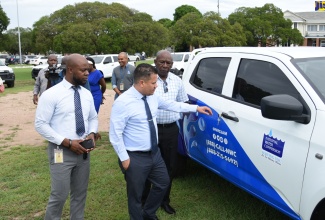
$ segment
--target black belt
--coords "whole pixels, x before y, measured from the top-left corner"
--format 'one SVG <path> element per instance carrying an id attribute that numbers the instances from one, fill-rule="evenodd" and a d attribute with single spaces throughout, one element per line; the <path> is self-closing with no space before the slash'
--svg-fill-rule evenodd
<path id="1" fill-rule="evenodd" d="M 151 154 L 151 151 L 129 151 L 127 150 L 128 153 L 133 153 L 146 154 Z"/>
<path id="2" fill-rule="evenodd" d="M 162 127 L 166 128 L 171 127 L 176 125 L 176 122 L 172 122 L 174 123 L 164 124 L 157 124 L 158 127 Z"/>

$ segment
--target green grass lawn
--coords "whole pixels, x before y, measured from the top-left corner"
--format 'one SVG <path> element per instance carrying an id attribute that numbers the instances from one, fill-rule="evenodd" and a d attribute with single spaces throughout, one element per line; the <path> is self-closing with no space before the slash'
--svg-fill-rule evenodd
<path id="1" fill-rule="evenodd" d="M 172 219 L 179 220 L 224 220 L 258 220 L 262 219 L 273 220 L 283 220 L 290 219 L 281 213 L 215 174 L 189 159 L 185 175 L 174 180 L 171 196 L 171 204 L 176 210 L 178 214 L 171 216 L 159 209 L 157 214 L 160 220 Z M 43 146 L 38 147 L 32 146 L 17 146 L 8 151 L 0 147 L 0 220 L 27 219 L 43 219 L 46 206 L 50 192 L 50 179 L 46 147 L 46 141 Z M 127 203 L 125 182 L 117 163 L 117 157 L 109 142 L 107 132 L 103 132 L 101 140 L 97 143 L 97 147 L 91 154 L 91 173 L 85 215 L 85 219 L 94 220 L 124 220 L 128 219 Z M 34 81 L 31 77 L 31 68 L 15 68 L 16 84 L 14 88 L 6 88 L 5 93 L 0 94 L 0 99 L 3 95 L 25 91 L 32 91 Z M 65 206 L 62 219 L 69 219 L 69 201 Z M 109 80 L 107 89 L 111 89 Z"/>
<path id="2" fill-rule="evenodd" d="M 171 195 L 171 203 L 177 211 L 176 216 L 170 216 L 159 209 L 157 215 L 161 220 L 174 219 L 184 220 L 209 219 L 214 220 L 218 219 L 249 220 L 255 219 L 284 220 L 289 218 L 252 196 L 192 161 L 188 161 L 186 173 L 181 177 L 175 179 Z M 45 141 L 43 146 L 39 147 L 25 146 L 18 146 L 9 151 L 0 151 L 0 219 L 43 219 L 50 191 L 50 179 Z M 108 140 L 107 133 L 101 133 L 103 139 L 97 143 L 97 147 L 91 154 L 91 170 L 85 214 L 85 219 L 96 220 L 123 220 L 128 219 L 127 203 L 125 182 L 117 163 L 117 157 Z M 67 202 L 63 212 L 63 219 L 69 219 L 69 202 Z"/>

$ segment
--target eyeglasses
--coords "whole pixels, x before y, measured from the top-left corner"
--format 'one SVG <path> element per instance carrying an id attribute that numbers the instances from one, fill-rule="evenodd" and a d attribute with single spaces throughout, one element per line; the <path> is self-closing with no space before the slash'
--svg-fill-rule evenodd
<path id="1" fill-rule="evenodd" d="M 160 65 L 164 65 L 165 64 L 169 66 L 173 64 L 173 62 L 169 61 L 158 61 L 159 66 Z"/>
<path id="2" fill-rule="evenodd" d="M 167 93 L 168 91 L 168 86 L 167 88 L 168 85 L 166 81 L 164 81 L 163 84 L 164 93 Z"/>

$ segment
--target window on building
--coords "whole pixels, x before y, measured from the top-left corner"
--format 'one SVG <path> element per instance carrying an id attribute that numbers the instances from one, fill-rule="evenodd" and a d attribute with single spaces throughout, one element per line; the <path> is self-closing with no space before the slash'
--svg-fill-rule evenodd
<path id="1" fill-rule="evenodd" d="M 319 31 L 325 31 L 325 25 L 319 25 Z"/>
<path id="2" fill-rule="evenodd" d="M 307 28 L 308 31 L 317 31 L 317 25 L 308 25 Z"/>
<path id="3" fill-rule="evenodd" d="M 191 81 L 195 86 L 204 90 L 219 94 L 221 94 L 225 78 L 231 58 L 221 58 L 216 57 L 212 58 L 208 58 L 201 60 L 197 68 L 196 73 L 191 79 Z"/>
<path id="4" fill-rule="evenodd" d="M 294 29 L 297 29 L 297 22 L 292 23 L 294 24 Z"/>

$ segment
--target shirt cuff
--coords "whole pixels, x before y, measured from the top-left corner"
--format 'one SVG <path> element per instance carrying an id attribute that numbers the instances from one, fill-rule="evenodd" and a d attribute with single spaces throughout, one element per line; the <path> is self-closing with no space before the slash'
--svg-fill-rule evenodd
<path id="1" fill-rule="evenodd" d="M 120 160 L 122 161 L 120 162 L 122 162 L 129 159 L 129 156 L 126 150 L 122 152 L 118 155 Z"/>

